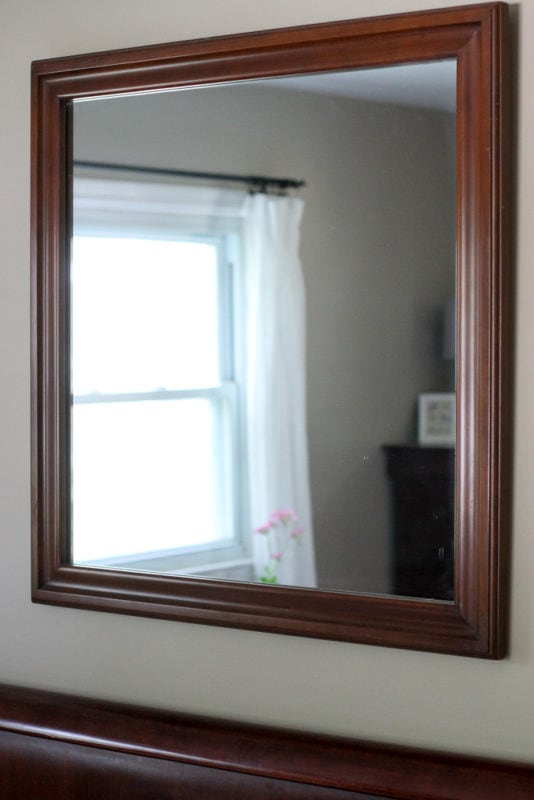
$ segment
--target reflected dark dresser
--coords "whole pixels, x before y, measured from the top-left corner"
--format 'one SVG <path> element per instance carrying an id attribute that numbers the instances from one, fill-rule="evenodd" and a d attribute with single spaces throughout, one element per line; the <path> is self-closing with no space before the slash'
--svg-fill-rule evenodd
<path id="1" fill-rule="evenodd" d="M 454 493 L 455 453 L 454 448 L 445 447 L 397 446 L 385 445 L 384 449 L 387 473 L 391 488 L 392 530 L 393 543 L 392 552 L 392 591 L 394 595 L 450 600 L 454 598 Z"/>

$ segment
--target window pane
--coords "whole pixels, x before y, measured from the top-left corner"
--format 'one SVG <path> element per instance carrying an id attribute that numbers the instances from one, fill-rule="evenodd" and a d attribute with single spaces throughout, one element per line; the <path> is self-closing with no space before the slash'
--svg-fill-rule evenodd
<path id="1" fill-rule="evenodd" d="M 194 399 L 162 401 L 76 404 L 72 411 L 73 451 L 73 532 L 74 562 L 80 562 L 138 553 L 195 546 L 224 540 L 234 528 L 230 510 L 232 489 L 224 464 L 227 457 L 220 445 L 229 439 L 225 430 L 228 416 L 223 399 Z"/>
<path id="2" fill-rule="evenodd" d="M 217 385 L 220 381 L 218 329 L 217 247 L 208 242 L 154 240 L 76 236 L 73 241 L 72 279 L 72 385 L 74 394 L 93 393 L 145 392 L 161 389 L 184 389 Z"/>

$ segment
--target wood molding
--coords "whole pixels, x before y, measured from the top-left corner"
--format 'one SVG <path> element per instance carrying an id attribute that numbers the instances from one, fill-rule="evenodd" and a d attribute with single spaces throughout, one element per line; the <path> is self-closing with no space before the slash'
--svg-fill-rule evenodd
<path id="1" fill-rule="evenodd" d="M 0 787 L 3 797 L 78 800 L 95 797 L 95 786 L 107 786 L 105 797 L 138 799 L 157 796 L 158 800 L 187 797 L 250 798 L 307 798 L 311 800 L 339 800 L 376 797 L 386 800 L 530 800 L 534 795 L 534 766 L 434 752 L 173 713 L 0 684 Z M 24 785 L 29 793 L 20 793 Z"/>

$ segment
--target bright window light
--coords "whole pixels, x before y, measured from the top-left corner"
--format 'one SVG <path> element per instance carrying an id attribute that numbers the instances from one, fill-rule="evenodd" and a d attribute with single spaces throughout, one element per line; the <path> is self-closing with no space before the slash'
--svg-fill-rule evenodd
<path id="1" fill-rule="evenodd" d="M 75 395 L 91 392 L 109 393 L 150 391 L 160 389 L 183 389 L 217 385 L 220 381 L 218 334 L 218 305 L 217 250 L 213 244 L 200 242 L 76 236 L 73 245 L 72 272 L 72 387 Z"/>
<path id="2" fill-rule="evenodd" d="M 235 539 L 234 482 L 232 460 L 234 414 L 226 369 L 232 358 L 223 349 L 232 338 L 222 334 L 222 299 L 228 288 L 222 284 L 217 242 L 203 241 L 77 236 L 73 239 L 71 333 L 72 391 L 72 504 L 73 556 L 74 563 L 117 562 L 141 554 L 182 553 Z"/>

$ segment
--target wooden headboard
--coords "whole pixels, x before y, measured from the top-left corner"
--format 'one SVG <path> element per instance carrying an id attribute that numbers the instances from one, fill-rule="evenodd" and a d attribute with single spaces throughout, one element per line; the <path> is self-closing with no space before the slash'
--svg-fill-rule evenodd
<path id="1" fill-rule="evenodd" d="M 369 800 L 530 800 L 534 797 L 534 767 L 434 753 L 425 751 L 177 714 L 0 684 L 0 797 L 4 800 L 172 800 L 188 798 L 195 800 Z"/>

